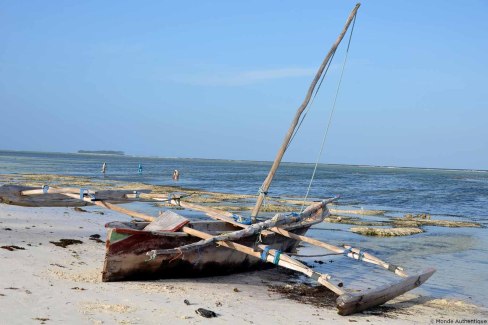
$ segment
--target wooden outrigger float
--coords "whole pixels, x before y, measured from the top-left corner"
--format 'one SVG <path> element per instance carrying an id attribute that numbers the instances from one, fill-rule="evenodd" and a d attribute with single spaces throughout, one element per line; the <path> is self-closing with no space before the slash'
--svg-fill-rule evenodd
<path id="1" fill-rule="evenodd" d="M 184 201 L 184 197 L 175 195 L 166 198 L 143 191 L 91 191 L 87 189 L 49 187 L 35 188 L 8 186 L 0 187 L 0 201 L 11 204 L 31 206 L 66 206 L 95 205 L 122 213 L 144 221 L 136 222 L 111 222 L 106 225 L 108 229 L 106 252 L 102 281 L 208 276 L 262 268 L 268 264 L 274 264 L 306 275 L 337 294 L 337 307 L 340 315 L 347 315 L 380 305 L 424 283 L 436 270 L 430 269 L 416 275 L 410 275 L 401 267 L 389 263 L 351 246 L 340 247 L 305 236 L 308 229 L 314 225 L 323 221 L 330 214 L 327 206 L 333 199 L 313 203 L 300 213 L 278 214 L 269 220 L 258 221 L 257 217 L 274 175 L 293 136 L 301 115 L 308 104 L 318 82 L 355 16 L 360 5 L 358 3 L 349 16 L 341 33 L 322 63 L 312 83 L 302 104 L 299 108 L 280 148 L 269 173 L 260 189 L 260 193 L 249 220 L 237 215 Z M 345 287 L 343 281 L 330 274 L 319 273 L 289 255 L 301 241 L 359 261 L 376 265 L 402 278 L 396 283 L 362 291 Z M 191 221 L 174 213 L 164 213 L 158 218 L 124 208 L 116 204 L 145 200 L 167 201 L 184 208 L 203 212 L 215 221 Z"/>

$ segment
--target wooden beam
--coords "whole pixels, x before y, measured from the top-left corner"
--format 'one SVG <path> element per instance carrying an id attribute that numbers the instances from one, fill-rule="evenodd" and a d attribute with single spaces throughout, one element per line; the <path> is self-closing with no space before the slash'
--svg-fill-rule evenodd
<path id="1" fill-rule="evenodd" d="M 148 215 L 127 209 L 123 208 L 119 206 L 108 202 L 102 201 L 92 201 L 91 199 L 84 197 L 83 201 L 91 203 L 95 205 L 126 214 L 132 217 L 139 218 L 143 220 L 151 222 L 155 220 L 156 218 Z M 62 194 L 72 198 L 80 198 L 79 194 L 66 193 L 62 193 Z"/>
<path id="2" fill-rule="evenodd" d="M 74 193 L 72 194 L 80 193 L 80 188 L 76 188 L 66 187 L 62 188 L 52 187 L 48 187 L 46 192 L 43 188 L 39 189 L 27 190 L 21 191 L 21 195 L 33 195 L 48 194 L 61 193 L 59 194 L 66 193 Z"/>
<path id="3" fill-rule="evenodd" d="M 314 90 L 329 61 L 347 32 L 348 28 L 356 14 L 360 6 L 358 2 L 350 14 L 342 31 L 335 42 L 332 46 L 319 68 L 312 82 L 302 103 L 298 109 L 279 150 L 277 154 L 270 170 L 260 189 L 256 204 L 251 214 L 252 222 L 256 222 L 256 218 L 259 212 L 264 199 L 283 157 L 290 142 L 301 115 L 307 106 L 310 100 Z"/>
<path id="4" fill-rule="evenodd" d="M 236 221 L 232 218 L 233 214 L 232 213 L 216 209 L 209 207 L 199 205 L 178 200 L 172 200 L 171 203 L 191 210 L 203 211 L 207 215 L 212 218 L 227 222 L 237 227 L 243 228 L 247 228 L 247 225 L 244 225 Z"/>
<path id="5" fill-rule="evenodd" d="M 295 234 L 284 229 L 278 227 L 274 227 L 269 229 L 278 234 L 294 239 L 306 242 L 312 245 L 320 247 L 336 253 L 343 254 L 348 257 L 354 259 L 377 265 L 378 265 L 402 277 L 408 277 L 407 273 L 403 271 L 403 269 L 397 266 L 387 263 L 368 253 L 363 252 L 356 248 L 352 248 L 351 246 L 347 246 L 343 248 L 320 241 L 306 236 L 300 235 Z"/>

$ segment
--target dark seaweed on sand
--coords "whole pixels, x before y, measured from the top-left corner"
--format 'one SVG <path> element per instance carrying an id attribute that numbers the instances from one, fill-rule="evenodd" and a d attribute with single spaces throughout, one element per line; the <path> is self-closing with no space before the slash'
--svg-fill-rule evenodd
<path id="1" fill-rule="evenodd" d="M 52 241 L 49 242 L 57 246 L 65 248 L 70 245 L 77 244 L 82 244 L 83 242 L 79 240 L 71 239 L 60 239 L 58 242 Z"/>

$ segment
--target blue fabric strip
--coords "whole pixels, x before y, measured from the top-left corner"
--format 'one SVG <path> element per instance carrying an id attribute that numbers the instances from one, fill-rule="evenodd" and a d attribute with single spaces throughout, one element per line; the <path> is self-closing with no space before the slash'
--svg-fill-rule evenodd
<path id="1" fill-rule="evenodd" d="M 266 246 L 263 250 L 261 254 L 261 261 L 262 259 L 265 263 L 267 261 L 267 257 L 270 249 L 269 246 Z"/>

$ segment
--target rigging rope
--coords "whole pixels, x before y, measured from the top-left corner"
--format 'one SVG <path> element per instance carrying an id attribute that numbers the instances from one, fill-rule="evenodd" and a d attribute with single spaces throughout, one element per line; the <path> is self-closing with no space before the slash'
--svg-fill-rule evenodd
<path id="1" fill-rule="evenodd" d="M 340 77 L 332 107 L 329 117 L 328 123 L 324 134 L 320 150 L 316 160 L 313 172 L 310 180 L 309 185 L 300 210 L 300 213 L 303 212 L 315 175 L 317 170 L 318 164 L 322 155 L 326 140 L 330 127 L 332 119 L 336 106 L 337 100 L 339 93 L 347 60 L 349 52 L 352 37 L 357 16 L 355 15 L 353 21 L 345 56 L 341 72 Z"/>

